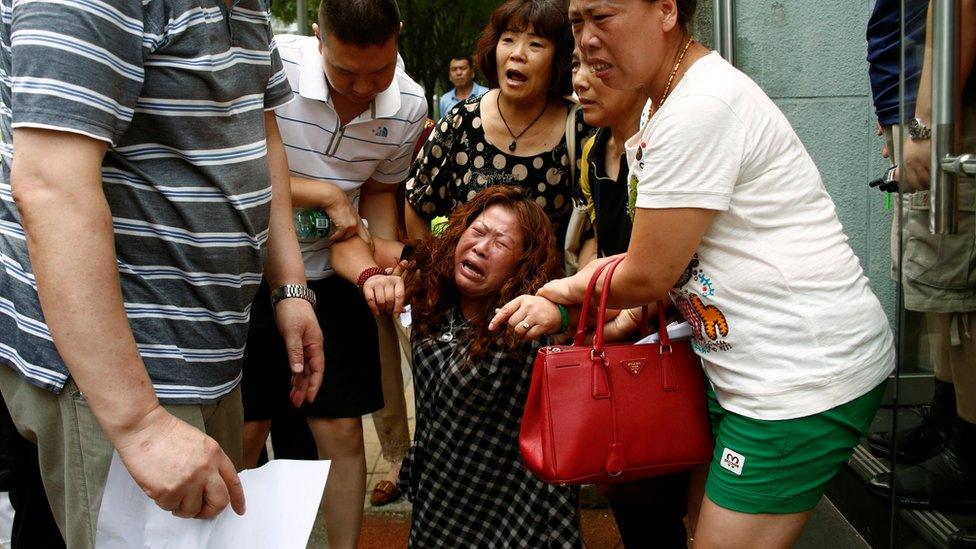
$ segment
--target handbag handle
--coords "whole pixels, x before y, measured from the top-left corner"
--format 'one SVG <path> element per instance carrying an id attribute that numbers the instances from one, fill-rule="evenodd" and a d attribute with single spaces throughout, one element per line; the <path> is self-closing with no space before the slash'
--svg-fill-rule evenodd
<path id="1" fill-rule="evenodd" d="M 623 258 L 619 258 L 611 262 L 606 262 L 598 267 L 591 277 L 586 289 L 581 306 L 581 313 L 579 318 L 577 331 L 574 340 L 574 345 L 580 346 L 585 338 L 587 312 L 588 312 L 591 299 L 597 282 L 601 274 L 610 264 L 621 260 Z"/>
<path id="2" fill-rule="evenodd" d="M 593 293 L 596 285 L 602 273 L 609 267 L 607 278 L 604 288 L 608 288 L 614 270 L 626 257 L 622 256 L 612 261 L 606 262 L 599 266 L 591 277 L 586 289 L 581 306 L 581 312 L 576 333 L 573 342 L 573 346 L 580 346 L 585 339 L 586 331 L 586 319 Z M 595 353 L 602 353 L 604 339 L 603 335 L 607 302 L 609 292 L 605 291 L 601 294 L 598 312 L 597 324 L 593 347 Z M 659 331 L 662 345 L 670 345 L 665 316 L 666 307 L 663 300 L 658 300 L 658 317 Z M 642 338 L 648 336 L 648 310 L 646 304 L 642 308 L 640 332 Z"/>
<path id="3" fill-rule="evenodd" d="M 617 267 L 622 263 L 626 256 L 623 256 L 609 263 L 597 313 L 596 327 L 592 353 L 596 355 L 602 355 L 604 348 L 604 329 L 607 305 L 613 274 Z M 665 315 L 665 304 L 662 299 L 657 301 L 657 312 L 659 328 L 660 344 L 663 353 L 665 349 L 670 349 L 670 342 Z M 647 308 L 645 304 L 642 308 L 642 319 L 646 319 L 647 313 Z M 591 280 L 592 285 L 595 289 L 595 281 Z M 596 273 L 596 278 L 600 273 Z M 592 289 L 588 287 L 588 291 Z"/>

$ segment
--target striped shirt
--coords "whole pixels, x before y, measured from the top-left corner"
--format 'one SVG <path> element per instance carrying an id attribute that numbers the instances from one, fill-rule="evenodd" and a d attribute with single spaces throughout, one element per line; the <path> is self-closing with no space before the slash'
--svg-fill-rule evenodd
<path id="1" fill-rule="evenodd" d="M 0 359 L 31 383 L 60 393 L 69 374 L 43 318 L 28 257 L 24 232 L 9 187 L 13 128 L 45 128 L 81 134 L 110 143 L 102 164 L 103 188 L 112 213 L 124 304 L 141 355 L 161 401 L 169 403 L 212 403 L 232 390 L 239 381 L 251 301 L 260 281 L 268 234 L 271 194 L 263 115 L 292 99 L 262 0 L 239 0 L 229 9 L 223 0 L 0 0 L 0 138 Z"/>
<path id="2" fill-rule="evenodd" d="M 318 50 L 318 40 L 315 36 L 278 35 L 277 40 L 287 77 L 297 99 L 275 111 L 292 175 L 333 183 L 345 191 L 357 205 L 361 186 L 369 179 L 388 184 L 398 184 L 407 178 L 413 159 L 414 146 L 426 120 L 427 104 L 422 87 L 412 80 L 399 65 L 391 85 L 374 99 L 371 107 L 343 127 L 329 97 L 330 91 L 323 70 L 323 60 Z M 300 239 L 308 280 L 324 279 L 333 273 L 329 261 L 329 239 Z"/>

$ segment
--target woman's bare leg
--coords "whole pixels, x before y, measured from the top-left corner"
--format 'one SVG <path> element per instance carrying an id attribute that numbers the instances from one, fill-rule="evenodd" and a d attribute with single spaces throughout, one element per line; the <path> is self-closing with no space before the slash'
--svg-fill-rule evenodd
<path id="1" fill-rule="evenodd" d="M 711 501 L 706 495 L 702 500 L 697 525 L 694 535 L 694 549 L 720 548 L 724 549 L 751 548 L 761 547 L 765 549 L 791 548 L 800 536 L 812 511 L 790 514 L 747 514 L 723 508 Z"/>
<path id="2" fill-rule="evenodd" d="M 695 531 L 705 491 L 705 485 L 707 478 L 709 469 L 707 464 L 690 471 L 689 486 L 687 498 L 687 520 L 689 536 L 691 539 L 695 539 Z"/>

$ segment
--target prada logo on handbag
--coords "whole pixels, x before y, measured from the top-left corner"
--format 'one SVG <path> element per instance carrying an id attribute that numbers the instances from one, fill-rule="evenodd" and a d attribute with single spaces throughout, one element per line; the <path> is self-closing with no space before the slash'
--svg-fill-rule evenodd
<path id="1" fill-rule="evenodd" d="M 643 368 L 645 363 L 644 358 L 639 360 L 635 360 L 623 361 L 622 364 L 630 373 L 635 378 L 639 375 Z"/>

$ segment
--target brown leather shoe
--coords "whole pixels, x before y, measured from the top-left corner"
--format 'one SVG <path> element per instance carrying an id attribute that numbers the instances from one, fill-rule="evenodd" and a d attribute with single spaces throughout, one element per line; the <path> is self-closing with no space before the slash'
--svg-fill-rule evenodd
<path id="1" fill-rule="evenodd" d="M 403 495 L 396 484 L 387 480 L 380 480 L 374 487 L 370 496 L 370 504 L 377 507 L 389 504 L 399 499 Z"/>

